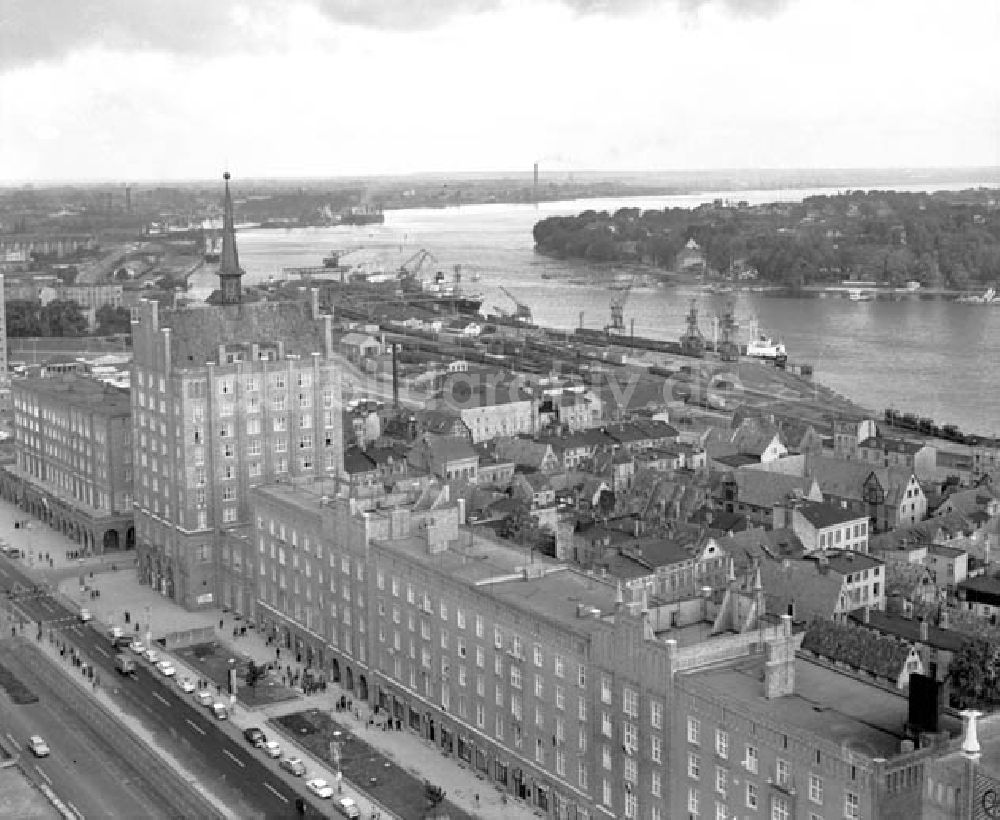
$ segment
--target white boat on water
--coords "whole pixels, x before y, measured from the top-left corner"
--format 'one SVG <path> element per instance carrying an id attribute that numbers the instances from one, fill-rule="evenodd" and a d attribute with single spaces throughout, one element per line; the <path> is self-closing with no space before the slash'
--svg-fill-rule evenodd
<path id="1" fill-rule="evenodd" d="M 873 291 L 864 289 L 850 289 L 848 292 L 848 298 L 852 301 L 873 301 L 875 298 L 875 294 Z"/>
<path id="2" fill-rule="evenodd" d="M 771 338 L 761 335 L 759 337 L 750 341 L 747 345 L 747 350 L 746 355 L 749 357 L 773 360 L 783 359 L 787 358 L 786 350 L 784 344 L 779 342 L 774 342 Z"/>
<path id="3" fill-rule="evenodd" d="M 983 294 L 976 296 L 968 296 L 960 297 L 955 300 L 957 303 L 968 304 L 1000 304 L 1000 298 L 997 297 L 995 288 L 989 287 Z"/>

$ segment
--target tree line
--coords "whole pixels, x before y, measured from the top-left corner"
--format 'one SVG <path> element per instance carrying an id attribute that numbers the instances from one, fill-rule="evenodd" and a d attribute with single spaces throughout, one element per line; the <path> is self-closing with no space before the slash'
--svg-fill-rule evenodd
<path id="1" fill-rule="evenodd" d="M 6 328 L 8 337 L 75 337 L 89 334 L 89 323 L 79 304 L 70 300 L 53 300 L 45 304 L 30 300 L 11 300 L 6 302 L 5 309 Z M 103 336 L 130 332 L 131 322 L 130 311 L 126 308 L 105 305 L 97 310 L 95 335 Z"/>
<path id="2" fill-rule="evenodd" d="M 691 238 L 698 244 L 707 270 L 722 275 L 753 269 L 762 281 L 793 287 L 839 281 L 850 278 L 890 283 L 899 287 L 912 280 L 926 287 L 976 288 L 1000 281 L 1000 211 L 997 191 L 980 189 L 960 192 L 904 193 L 889 191 L 850 191 L 840 195 L 808 197 L 799 203 L 731 204 L 719 200 L 693 209 L 667 208 L 660 210 L 620 209 L 614 212 L 587 210 L 576 216 L 547 218 L 535 224 L 533 234 L 537 251 L 557 257 L 602 262 L 642 261 L 672 271 L 680 252 Z"/>

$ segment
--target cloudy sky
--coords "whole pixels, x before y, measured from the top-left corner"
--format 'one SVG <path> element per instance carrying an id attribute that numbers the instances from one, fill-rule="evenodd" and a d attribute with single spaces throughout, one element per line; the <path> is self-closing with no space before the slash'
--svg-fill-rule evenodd
<path id="1" fill-rule="evenodd" d="M 534 160 L 553 170 L 608 169 L 801 168 L 1000 165 L 1000 2 L 996 0 L 1 0 L 0 10 L 0 182 L 35 180 L 131 180 L 215 178 L 223 165 L 239 176 L 326 176 L 434 171 L 529 171 Z"/>

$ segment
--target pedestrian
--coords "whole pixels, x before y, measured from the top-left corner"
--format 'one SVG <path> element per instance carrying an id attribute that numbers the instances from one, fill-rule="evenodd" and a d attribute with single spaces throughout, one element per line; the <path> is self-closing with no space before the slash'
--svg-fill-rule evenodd
<path id="1" fill-rule="evenodd" d="M 276 659 L 280 660 L 280 647 L 276 647 L 275 651 L 276 653 Z"/>

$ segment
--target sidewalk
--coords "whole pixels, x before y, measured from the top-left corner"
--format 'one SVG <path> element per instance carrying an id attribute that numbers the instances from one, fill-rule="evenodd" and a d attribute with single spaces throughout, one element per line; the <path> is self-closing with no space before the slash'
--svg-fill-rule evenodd
<path id="1" fill-rule="evenodd" d="M 0 539 L 27 550 L 30 557 L 17 563 L 41 583 L 49 583 L 75 606 L 88 608 L 96 619 L 107 626 L 116 625 L 132 633 L 139 624 L 139 638 L 145 642 L 149 631 L 154 641 L 170 632 L 212 626 L 218 643 L 262 663 L 276 661 L 275 648 L 254 630 L 247 630 L 245 636 L 233 638 L 233 629 L 246 624 L 219 610 L 189 612 L 148 587 L 137 584 L 134 567 L 134 552 L 75 560 L 66 554 L 80 546 L 8 503 L 0 500 Z M 428 780 L 444 789 L 448 801 L 475 817 L 517 820 L 538 817 L 530 807 L 508 795 L 504 804 L 500 790 L 452 757 L 445 757 L 436 747 L 406 730 L 390 732 L 368 727 L 369 708 L 362 704 L 358 719 L 346 712 L 337 712 L 334 718 L 395 764 L 421 780 Z M 293 699 L 250 710 L 238 702 L 231 712 L 231 723 L 240 730 L 257 725 L 270 735 L 278 730 L 269 720 L 294 712 L 317 709 L 334 714 L 334 701 L 346 693 L 336 684 L 328 683 L 326 692 L 308 695 L 299 694 Z M 311 777 L 322 777 L 335 787 L 336 780 L 329 765 L 314 758 L 287 738 L 280 737 L 284 752 L 301 756 Z M 173 660 L 178 676 L 203 677 L 176 654 L 160 651 L 161 656 Z M 366 795 L 357 795 L 366 820 L 374 807 Z M 280 663 L 301 673 L 303 665 L 290 662 L 283 651 Z M 29 520 L 29 529 L 14 529 L 14 521 Z M 354 790 L 345 785 L 344 793 L 354 797 Z M 99 597 L 91 597 L 91 590 L 99 591 Z M 52 566 L 43 558 L 47 552 Z M 381 808 L 384 819 L 390 815 Z"/>

